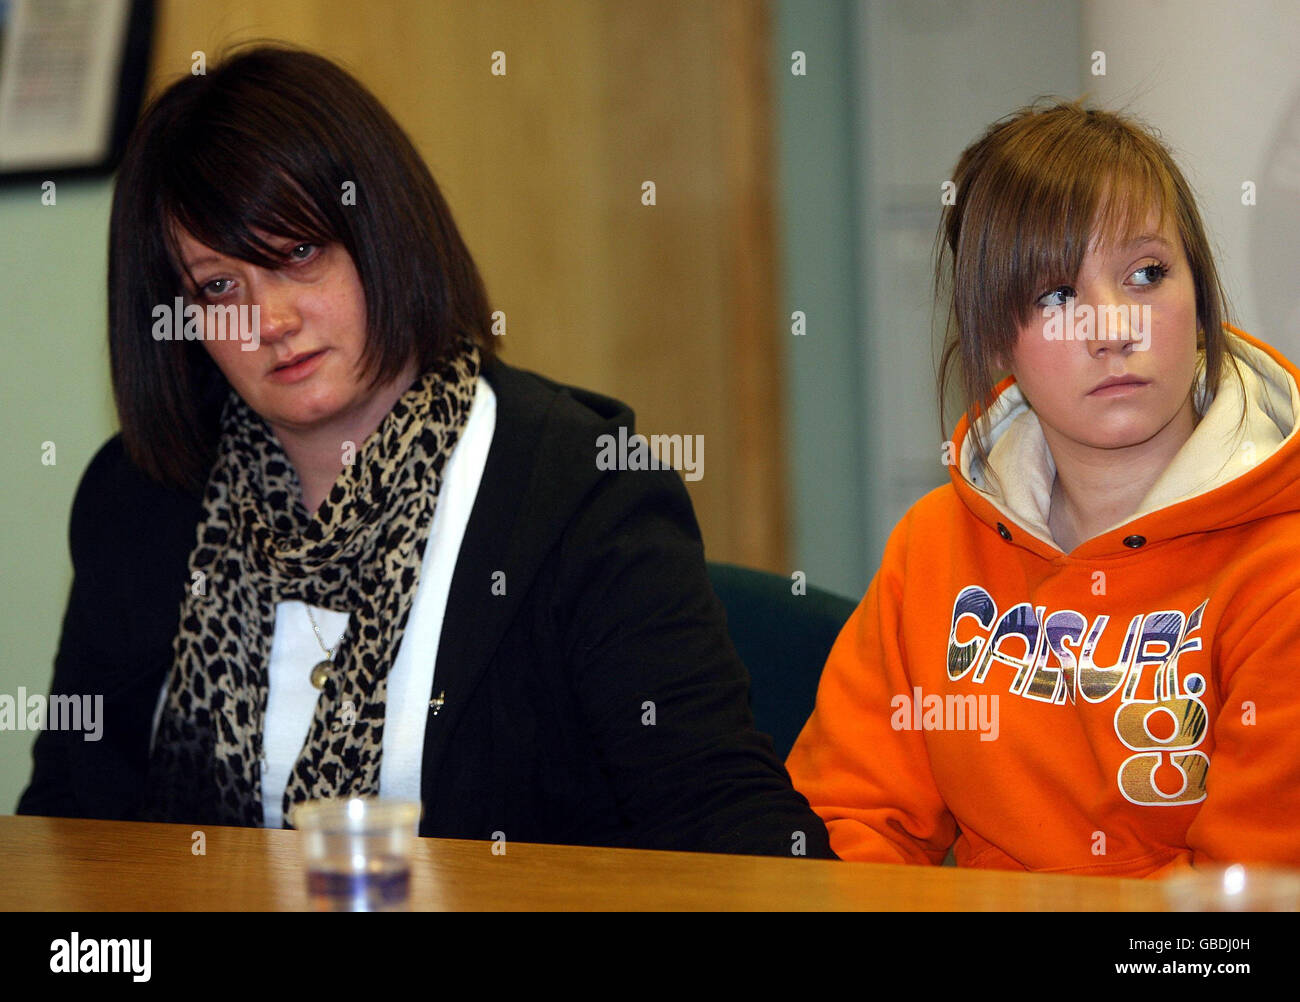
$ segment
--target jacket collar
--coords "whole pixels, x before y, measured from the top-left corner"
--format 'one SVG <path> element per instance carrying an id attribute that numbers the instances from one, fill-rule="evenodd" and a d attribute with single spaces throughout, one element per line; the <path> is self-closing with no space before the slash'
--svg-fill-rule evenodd
<path id="1" fill-rule="evenodd" d="M 603 474 L 595 464 L 598 435 L 634 423 L 633 412 L 621 403 L 595 394 L 562 386 L 491 359 L 482 369 L 497 398 L 496 422 L 486 463 L 453 573 L 438 650 L 432 695 L 445 699 L 436 716 L 431 713 L 426 726 L 421 791 L 426 804 L 434 799 L 440 763 L 467 703 L 516 616 L 546 558 L 584 498 Z M 505 594 L 492 594 L 493 572 L 505 572 Z"/>

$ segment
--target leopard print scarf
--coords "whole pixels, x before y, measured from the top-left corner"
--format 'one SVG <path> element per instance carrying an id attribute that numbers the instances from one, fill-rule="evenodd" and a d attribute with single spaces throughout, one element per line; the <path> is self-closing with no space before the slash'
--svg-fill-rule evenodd
<path id="1" fill-rule="evenodd" d="M 335 670 L 318 697 L 314 718 L 283 795 L 284 818 L 294 804 L 315 798 L 378 794 L 388 672 L 399 648 L 419 575 L 445 465 L 465 425 L 481 364 L 476 347 L 470 345 L 415 381 L 358 451 L 313 516 L 302 507 L 296 473 L 268 425 L 233 392 L 223 412 L 218 456 L 207 486 L 196 545 L 189 558 L 190 589 L 182 603 L 172 670 L 151 756 L 145 819 L 262 826 L 261 764 L 270 654 L 277 602 L 291 599 L 350 614 L 347 629 L 334 654 Z"/>

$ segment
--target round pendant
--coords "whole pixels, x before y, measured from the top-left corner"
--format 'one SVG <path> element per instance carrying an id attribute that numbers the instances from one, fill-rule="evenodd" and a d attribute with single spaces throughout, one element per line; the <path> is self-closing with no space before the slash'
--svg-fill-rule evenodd
<path id="1" fill-rule="evenodd" d="M 311 683 L 317 690 L 322 690 L 333 672 L 334 666 L 333 662 L 329 660 L 322 660 L 315 665 L 312 670 L 310 676 Z"/>

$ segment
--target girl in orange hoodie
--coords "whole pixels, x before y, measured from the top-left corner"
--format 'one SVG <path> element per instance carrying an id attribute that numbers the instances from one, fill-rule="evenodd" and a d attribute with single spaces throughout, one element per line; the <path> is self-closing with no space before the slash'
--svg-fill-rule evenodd
<path id="1" fill-rule="evenodd" d="M 944 451 L 952 482 L 920 499 L 893 532 L 878 574 L 830 653 L 812 715 L 786 763 L 796 785 L 827 824 L 835 853 L 852 861 L 939 863 L 952 847 L 958 865 L 1147 877 L 1214 860 L 1300 865 L 1300 440 L 1300 372 L 1274 349 L 1225 324 L 1225 301 L 1193 195 L 1165 146 L 1144 128 L 1121 116 L 1064 103 L 1025 109 L 995 124 L 962 154 L 955 171 L 956 199 L 944 212 L 936 284 L 949 286 L 951 314 L 940 385 L 957 366 L 966 409 Z"/>

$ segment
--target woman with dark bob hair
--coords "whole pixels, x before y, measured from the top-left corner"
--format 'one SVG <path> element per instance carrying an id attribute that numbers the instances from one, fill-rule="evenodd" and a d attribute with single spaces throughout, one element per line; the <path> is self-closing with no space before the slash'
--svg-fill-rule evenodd
<path id="1" fill-rule="evenodd" d="M 754 724 L 746 704 L 747 680 L 708 582 L 698 529 L 680 477 L 671 471 L 616 472 L 597 469 L 597 439 L 634 421 L 624 404 L 505 366 L 495 358 L 484 286 L 435 182 L 400 126 L 357 81 L 325 58 L 277 45 L 240 50 L 209 73 L 177 80 L 146 111 L 120 167 L 111 216 L 108 313 L 112 374 L 121 430 L 90 463 L 74 502 L 70 532 L 75 578 L 55 666 L 53 693 L 103 693 L 104 739 L 89 743 L 55 730 L 41 734 L 19 813 L 282 827 L 296 804 L 319 798 L 376 795 L 422 801 L 421 835 L 783 855 L 831 856 L 826 833 Z"/>

